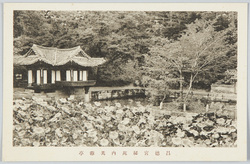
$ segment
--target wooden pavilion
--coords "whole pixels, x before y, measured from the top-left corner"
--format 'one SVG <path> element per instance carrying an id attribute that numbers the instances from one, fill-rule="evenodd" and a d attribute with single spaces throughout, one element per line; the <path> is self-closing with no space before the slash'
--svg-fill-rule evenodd
<path id="1" fill-rule="evenodd" d="M 46 90 L 63 88 L 67 87 L 72 88 L 76 87 L 85 89 L 85 94 L 88 94 L 89 87 L 95 85 L 96 81 L 88 79 L 89 71 L 93 68 L 99 66 L 105 62 L 105 58 L 92 58 L 85 53 L 79 46 L 71 48 L 65 49 L 61 49 L 41 46 L 33 44 L 33 45 L 30 49 L 25 55 L 16 57 L 14 59 L 14 66 L 24 66 L 27 70 L 27 88 L 31 88 L 37 91 L 41 91 Z M 88 98 L 84 98 L 87 99 L 88 102 Z"/>

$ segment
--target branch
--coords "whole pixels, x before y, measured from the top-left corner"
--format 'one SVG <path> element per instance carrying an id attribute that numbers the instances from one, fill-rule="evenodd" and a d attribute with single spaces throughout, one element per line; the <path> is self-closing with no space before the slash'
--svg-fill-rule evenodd
<path id="1" fill-rule="evenodd" d="M 181 72 L 181 66 L 178 65 L 174 60 L 170 60 L 170 62 L 174 64 L 174 66 L 175 64 L 177 68 L 179 72 L 180 70 Z"/>
<path id="2" fill-rule="evenodd" d="M 219 38 L 215 40 L 206 47 L 199 53 L 198 52 L 199 55 L 197 56 L 199 56 L 206 50 L 215 43 L 220 40 L 223 39 L 222 35 L 223 37 L 223 33 L 220 38 L 219 36 Z"/>

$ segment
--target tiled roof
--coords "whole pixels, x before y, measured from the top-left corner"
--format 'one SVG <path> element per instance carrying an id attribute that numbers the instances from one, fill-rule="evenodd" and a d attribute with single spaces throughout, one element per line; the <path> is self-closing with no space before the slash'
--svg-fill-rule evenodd
<path id="1" fill-rule="evenodd" d="M 61 66 L 66 64 L 70 62 L 74 62 L 79 65 L 81 66 L 88 67 L 92 67 L 100 65 L 104 63 L 106 59 L 102 58 L 92 58 L 85 53 L 80 47 L 80 46 L 75 47 L 66 49 L 62 49 L 47 47 L 40 46 L 33 44 L 33 45 L 29 51 L 23 56 L 15 56 L 14 59 L 14 64 L 17 65 L 31 65 L 39 61 L 42 61 L 53 66 Z"/>

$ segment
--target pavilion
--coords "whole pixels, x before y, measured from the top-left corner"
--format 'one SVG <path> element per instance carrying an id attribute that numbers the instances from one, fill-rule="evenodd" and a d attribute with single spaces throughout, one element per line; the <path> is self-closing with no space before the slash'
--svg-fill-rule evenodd
<path id="1" fill-rule="evenodd" d="M 92 58 L 83 51 L 79 46 L 71 48 L 65 49 L 61 49 L 49 47 L 45 47 L 34 44 L 30 49 L 25 55 L 16 57 L 14 59 L 14 66 L 24 66 L 27 70 L 27 88 L 31 88 L 37 91 L 41 91 L 51 89 L 56 89 L 68 87 L 73 88 L 85 88 L 85 101 L 89 101 L 88 91 L 90 86 L 96 85 L 96 80 L 89 80 L 89 71 L 93 68 L 105 63 L 105 58 Z"/>

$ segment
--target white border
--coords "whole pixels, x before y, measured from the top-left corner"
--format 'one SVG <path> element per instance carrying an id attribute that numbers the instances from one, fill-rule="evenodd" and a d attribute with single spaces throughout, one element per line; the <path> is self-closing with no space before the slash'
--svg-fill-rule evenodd
<path id="1" fill-rule="evenodd" d="M 247 140 L 246 142 L 247 124 L 247 56 L 247 3 L 184 3 L 121 3 L 83 3 L 79 4 L 67 3 L 51 3 L 47 4 L 43 3 L 13 3 L 4 5 L 4 43 L 3 90 L 3 152 L 3 160 L 6 161 L 122 161 L 204 161 L 242 161 L 246 159 Z M 31 10 L 29 9 L 36 10 L 107 10 L 146 11 L 154 10 L 155 11 L 237 11 L 239 18 L 238 22 L 239 26 L 238 31 L 238 94 L 237 105 L 238 113 L 238 144 L 237 148 L 143 148 L 139 147 L 135 148 L 81 148 L 77 147 L 69 148 L 22 148 L 12 147 L 12 107 L 13 89 L 12 85 L 13 55 L 13 10 Z M 160 158 L 155 156 L 146 156 L 142 155 L 134 156 L 132 154 L 124 157 L 120 154 L 123 150 L 127 150 L 132 153 L 135 150 L 142 153 L 145 149 L 153 152 L 158 149 L 163 154 L 166 150 L 171 152 L 171 156 L 160 156 Z M 94 150 L 98 152 L 103 149 L 109 152 L 116 150 L 117 154 L 116 156 L 106 155 L 107 156 L 96 155 L 93 157 L 87 154 L 82 156 L 79 155 L 79 151 L 83 150 L 87 152 Z"/>

